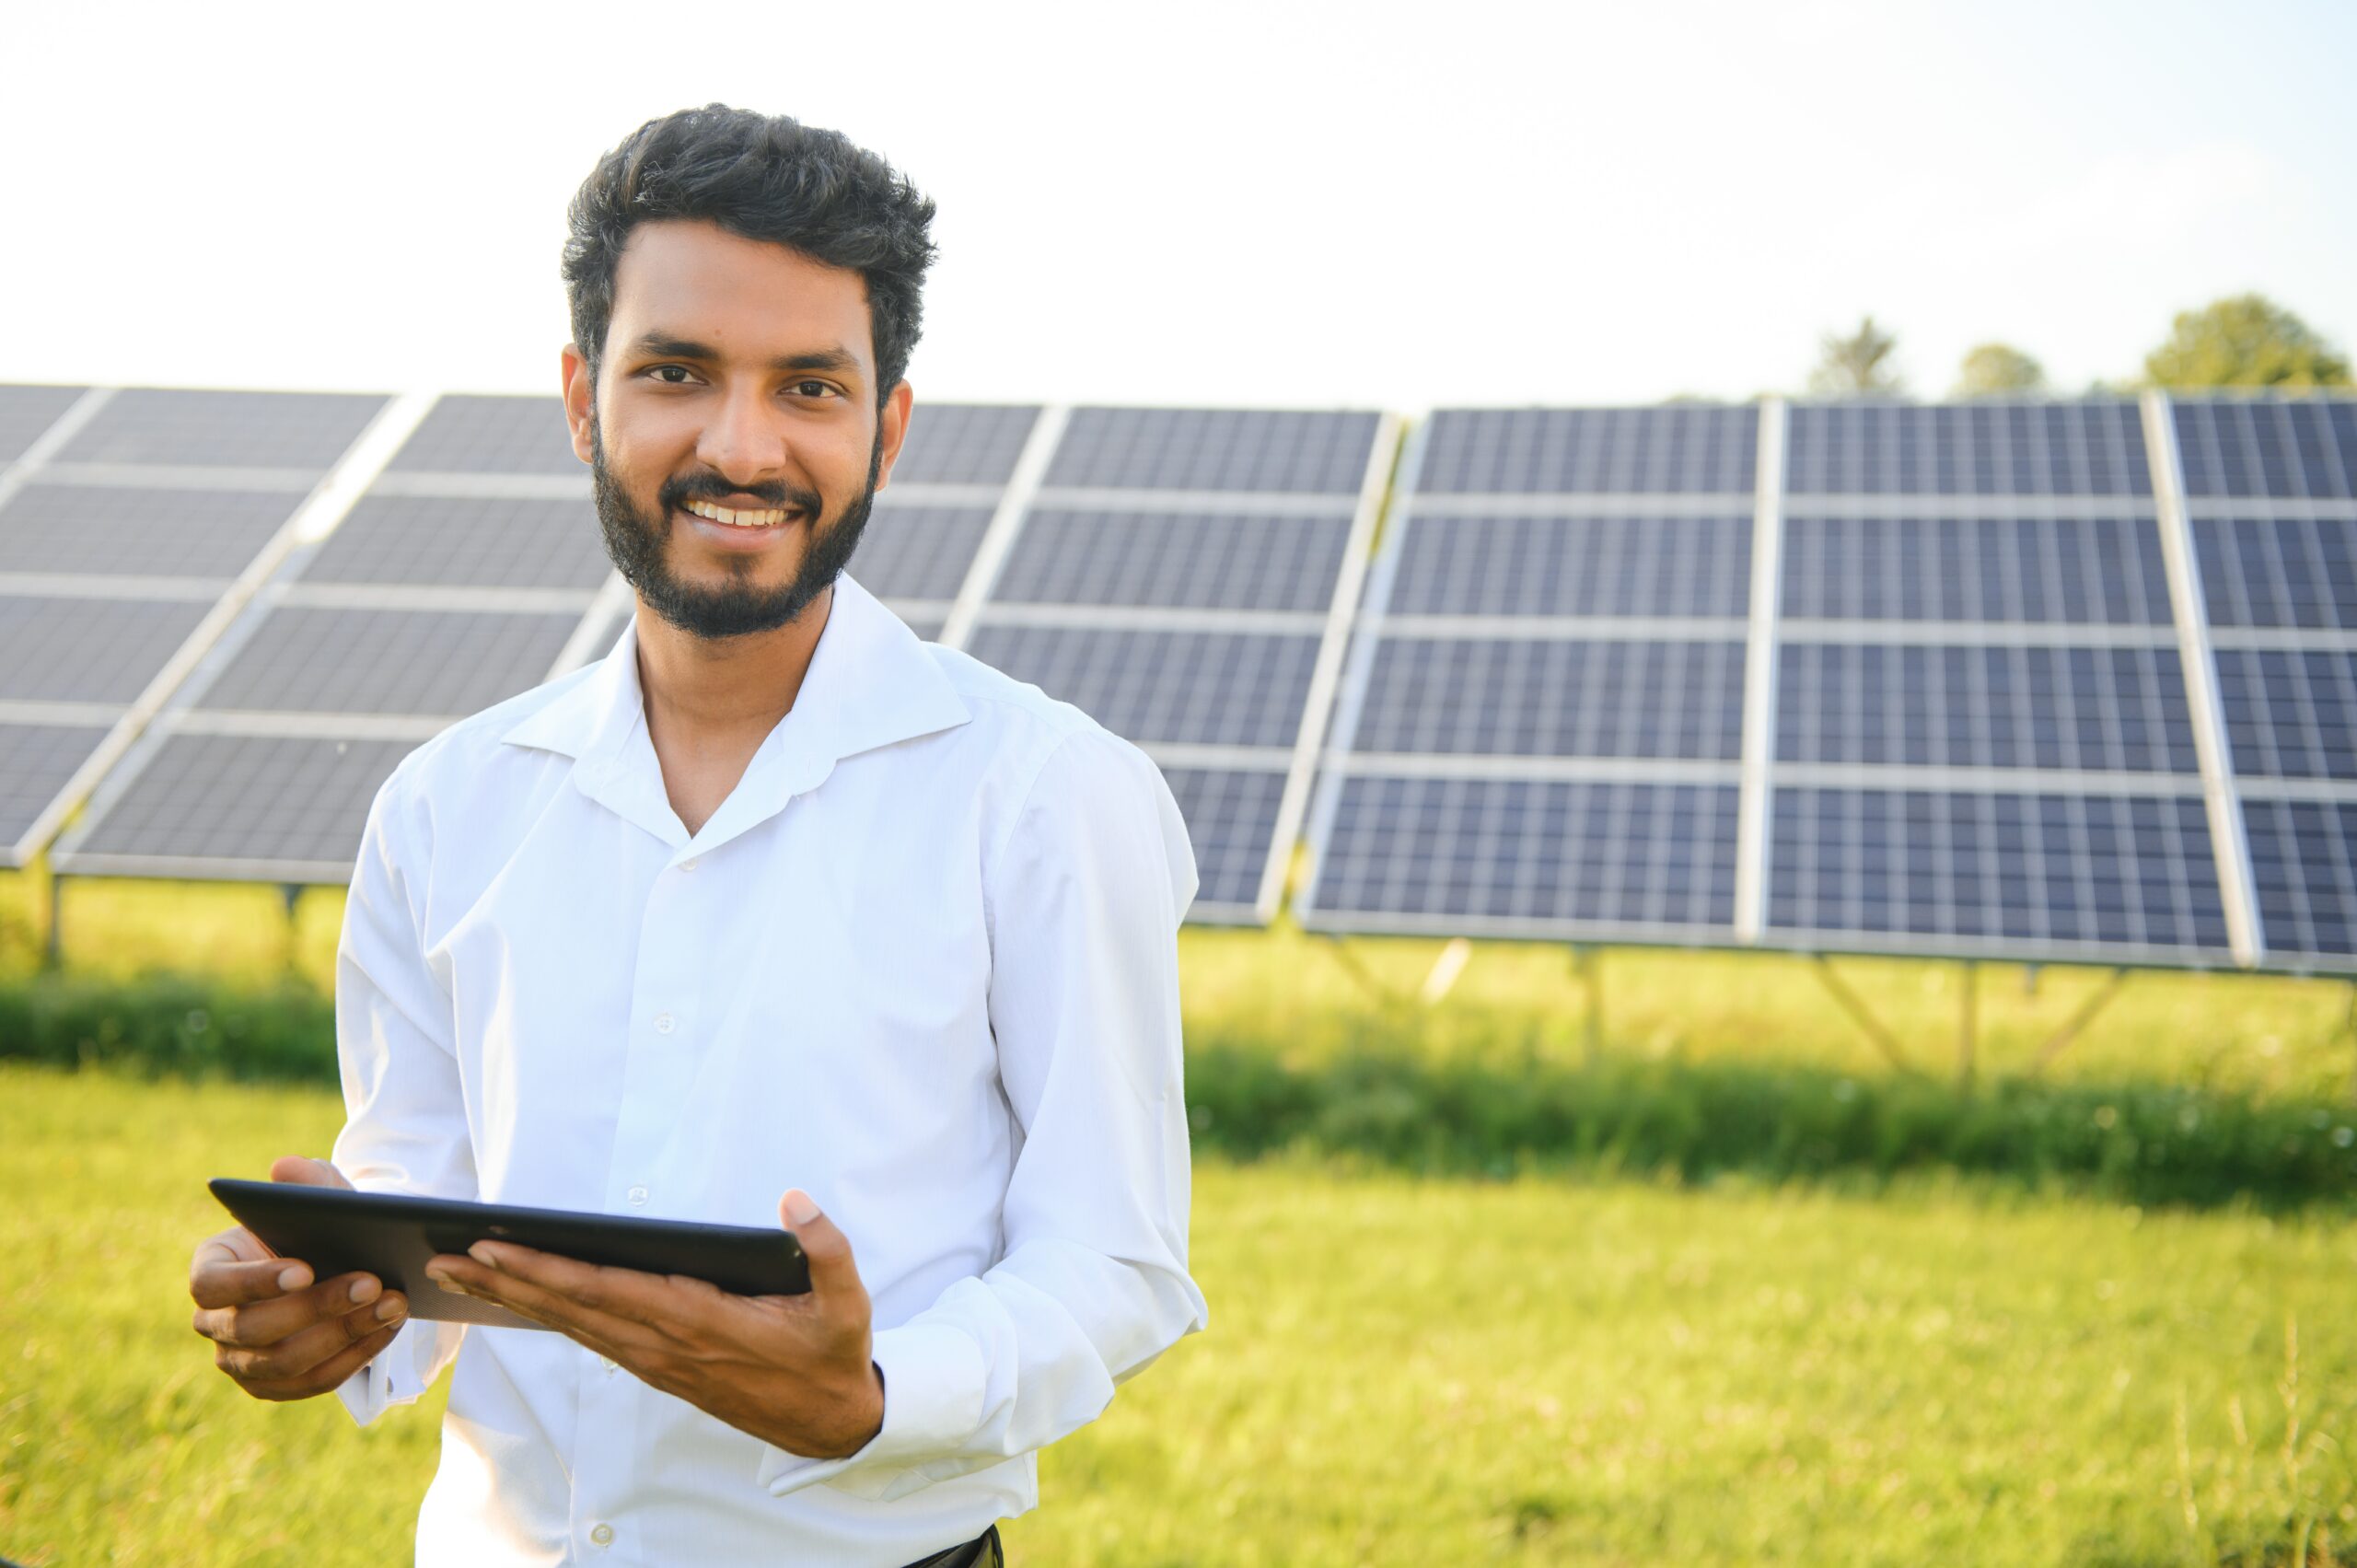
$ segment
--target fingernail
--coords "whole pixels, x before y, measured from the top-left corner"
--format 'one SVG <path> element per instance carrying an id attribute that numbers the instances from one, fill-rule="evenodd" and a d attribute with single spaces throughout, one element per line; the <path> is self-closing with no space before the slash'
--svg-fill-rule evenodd
<path id="1" fill-rule="evenodd" d="M 425 1268 L 424 1272 L 429 1279 L 438 1283 L 447 1283 L 449 1278 L 449 1272 L 447 1265 L 433 1262 Z"/>
<path id="2" fill-rule="evenodd" d="M 788 1194 L 786 1206 L 789 1216 L 797 1224 L 804 1224 L 819 1216 L 820 1212 L 814 1200 L 806 1192 L 797 1190 Z"/>
<path id="3" fill-rule="evenodd" d="M 390 1321 L 401 1316 L 405 1307 L 399 1297 L 389 1296 L 377 1307 L 375 1315 L 379 1320 Z"/>
<path id="4" fill-rule="evenodd" d="M 374 1298 L 380 1293 L 381 1285 L 372 1277 L 364 1277 L 354 1282 L 350 1290 L 350 1298 L 354 1304 L 365 1303 Z"/>
<path id="5" fill-rule="evenodd" d="M 276 1279 L 281 1290 L 289 1292 L 302 1288 L 309 1282 L 308 1271 L 301 1267 L 290 1267 L 282 1271 Z"/>
<path id="6" fill-rule="evenodd" d="M 500 1265 L 497 1256 L 491 1249 L 488 1243 L 480 1242 L 470 1248 L 468 1255 L 485 1267 L 498 1269 Z"/>

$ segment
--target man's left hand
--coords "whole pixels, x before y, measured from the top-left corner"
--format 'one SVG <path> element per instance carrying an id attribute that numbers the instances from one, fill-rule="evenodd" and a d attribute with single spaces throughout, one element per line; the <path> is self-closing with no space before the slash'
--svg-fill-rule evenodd
<path id="1" fill-rule="evenodd" d="M 823 1458 L 847 1457 L 866 1445 L 881 1428 L 885 1389 L 872 1357 L 871 1307 L 846 1237 L 799 1189 L 781 1199 L 781 1220 L 797 1237 L 808 1260 L 812 1290 L 802 1295 L 738 1296 L 698 1279 L 592 1265 L 508 1243 L 480 1241 L 466 1255 L 440 1254 L 427 1265 L 427 1275 L 444 1286 L 493 1302 L 563 1333 L 631 1371 L 642 1380 L 791 1454 Z"/>

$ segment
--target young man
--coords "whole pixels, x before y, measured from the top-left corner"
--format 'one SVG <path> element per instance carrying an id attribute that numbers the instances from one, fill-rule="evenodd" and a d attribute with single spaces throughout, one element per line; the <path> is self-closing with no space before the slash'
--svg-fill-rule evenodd
<path id="1" fill-rule="evenodd" d="M 493 1299 L 560 1331 L 484 1330 L 420 1320 L 368 1277 L 321 1280 L 235 1228 L 199 1247 L 191 1288 L 221 1368 L 261 1399 L 338 1393 L 363 1423 L 416 1397 L 456 1358 L 440 1465 L 419 1519 L 419 1562 L 994 1563 L 997 1520 L 1035 1505 L 1036 1450 L 1098 1415 L 1117 1385 L 1207 1318 L 1186 1264 L 1189 1189 L 1174 936 L 1196 882 L 1178 809 L 1152 762 L 1072 708 L 914 635 L 842 571 L 906 436 L 931 205 L 884 163 L 833 134 L 717 106 L 654 121 L 602 159 L 574 201 L 564 262 L 575 339 L 563 355 L 565 406 L 611 556 L 638 594 L 634 617 L 605 660 L 461 722 L 407 757 L 371 807 L 339 948 L 337 1031 L 349 1119 L 330 1162 L 281 1159 L 273 1178 L 444 1197 L 794 1229 L 811 1259 L 810 1295 L 757 1298 L 492 1244 L 432 1266 L 439 1285 Z"/>

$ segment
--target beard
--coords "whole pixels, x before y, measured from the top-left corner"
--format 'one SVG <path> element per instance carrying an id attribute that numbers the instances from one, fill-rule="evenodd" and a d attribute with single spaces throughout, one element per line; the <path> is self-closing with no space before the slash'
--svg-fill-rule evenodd
<path id="1" fill-rule="evenodd" d="M 795 620 L 834 583 L 853 554 L 869 517 L 880 470 L 881 429 L 872 448 L 866 482 L 860 495 L 830 523 L 823 516 L 823 500 L 817 493 L 784 484 L 732 486 L 715 474 L 668 478 L 658 491 L 656 509 L 652 515 L 639 507 L 606 463 L 598 418 L 592 414 L 593 492 L 606 549 L 615 567 L 648 607 L 672 626 L 701 639 L 715 640 L 772 631 Z M 791 581 L 766 590 L 750 582 L 751 560 L 731 567 L 731 581 L 720 587 L 690 586 L 671 571 L 665 556 L 674 512 L 686 502 L 731 494 L 757 496 L 771 507 L 798 509 L 808 534 L 806 550 Z"/>

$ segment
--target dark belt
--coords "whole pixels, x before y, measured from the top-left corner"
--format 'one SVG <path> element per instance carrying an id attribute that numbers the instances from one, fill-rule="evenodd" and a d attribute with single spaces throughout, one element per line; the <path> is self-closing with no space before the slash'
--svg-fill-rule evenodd
<path id="1" fill-rule="evenodd" d="M 956 1546 L 911 1564 L 907 1568 L 1004 1568 L 1004 1557 L 998 1530 L 994 1524 L 984 1535 L 972 1541 Z"/>

